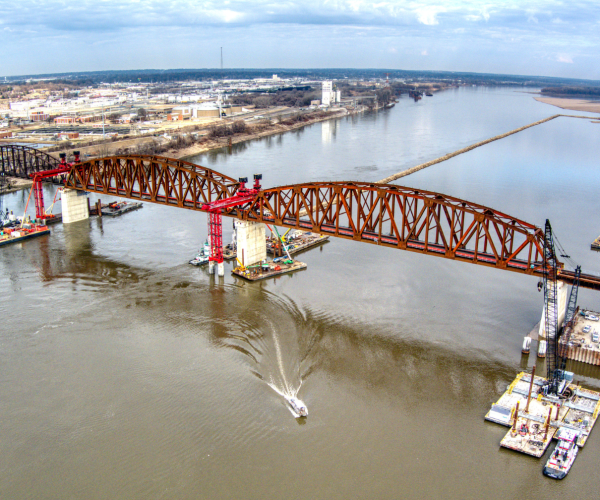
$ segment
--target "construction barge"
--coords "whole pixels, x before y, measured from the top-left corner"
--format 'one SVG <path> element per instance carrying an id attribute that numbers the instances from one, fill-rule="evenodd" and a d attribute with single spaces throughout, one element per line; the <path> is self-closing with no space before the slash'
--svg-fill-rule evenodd
<path id="1" fill-rule="evenodd" d="M 593 250 L 600 251 L 600 237 L 599 235 L 591 244 L 591 249 Z"/>
<path id="2" fill-rule="evenodd" d="M 0 246 L 16 243 L 40 236 L 50 234 L 50 231 L 47 225 L 34 223 L 24 223 L 16 227 L 6 228 L 0 229 Z"/>
<path id="3" fill-rule="evenodd" d="M 538 458 L 542 457 L 554 439 L 564 439 L 564 435 L 574 433 L 574 441 L 580 449 L 584 446 L 598 417 L 600 410 L 600 393 L 583 388 L 572 382 L 572 377 L 563 381 L 565 385 L 561 397 L 545 394 L 544 388 L 547 384 L 546 378 L 535 376 L 535 371 L 531 374 L 521 372 L 485 416 L 485 420 L 509 427 L 510 429 L 501 441 L 499 446 Z M 566 475 L 567 469 L 559 480 Z"/>
<path id="4" fill-rule="evenodd" d="M 122 201 L 120 202 L 113 202 L 106 205 L 101 205 L 100 212 L 102 216 L 118 216 L 130 211 L 136 210 L 142 208 L 143 204 L 139 202 L 132 202 Z"/>
<path id="5" fill-rule="evenodd" d="M 287 237 L 287 233 L 280 238 L 272 236 L 270 237 L 266 237 L 267 251 L 269 255 L 279 256 L 284 255 L 285 251 L 281 242 L 282 238 L 285 243 L 288 255 L 292 255 L 317 245 L 323 244 L 329 240 L 329 236 L 323 235 L 317 233 L 307 232 L 296 230 Z"/>
<path id="6" fill-rule="evenodd" d="M 231 272 L 235 275 L 250 281 L 257 281 L 301 270 L 307 268 L 307 264 L 302 262 L 288 259 L 284 261 L 276 262 L 272 260 L 268 260 L 256 265 L 245 267 L 237 267 Z"/>

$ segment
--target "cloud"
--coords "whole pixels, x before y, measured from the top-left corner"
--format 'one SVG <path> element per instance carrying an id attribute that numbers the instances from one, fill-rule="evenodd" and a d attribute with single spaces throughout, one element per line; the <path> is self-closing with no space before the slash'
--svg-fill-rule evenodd
<path id="1" fill-rule="evenodd" d="M 425 25 L 431 26 L 439 24 L 437 17 L 439 13 L 445 12 L 446 9 L 436 6 L 428 6 L 415 9 L 415 13 L 419 22 Z"/>
<path id="2" fill-rule="evenodd" d="M 56 66 L 55 61 L 71 61 L 69 54 L 80 51 L 80 60 L 92 67 L 136 67 L 194 67 L 200 64 L 215 67 L 221 62 L 210 54 L 217 54 L 220 46 L 228 46 L 230 57 L 240 53 L 238 65 L 248 67 L 274 65 L 320 67 L 339 64 L 342 57 L 350 66 L 363 67 L 402 65 L 407 69 L 416 69 L 427 60 L 428 69 L 438 69 L 507 72 L 526 71 L 535 74 L 548 74 L 546 70 L 595 75 L 600 72 L 600 55 L 597 50 L 600 40 L 600 2 L 594 0 L 472 0 L 108 0 L 0 0 L 0 42 L 3 72 L 23 74 L 18 68 L 31 68 L 36 57 L 45 46 L 49 50 L 38 61 Z M 106 55 L 98 51 L 95 58 L 85 55 L 93 44 L 110 47 Z M 412 59 L 395 57 L 389 46 L 404 54 L 407 47 Z M 417 47 L 427 47 L 427 59 Z M 559 58 L 573 65 L 556 65 Z M 77 69 L 75 61 L 68 68 Z M 151 54 L 144 60 L 140 54 Z"/>
<path id="3" fill-rule="evenodd" d="M 421 53 L 422 56 L 426 56 L 428 55 L 428 51 L 425 49 L 426 50 L 422 50 Z"/>
<path id="4" fill-rule="evenodd" d="M 562 54 L 558 54 L 560 55 L 557 55 L 556 59 L 558 62 L 565 63 L 573 64 L 573 60 L 570 56 Z"/>

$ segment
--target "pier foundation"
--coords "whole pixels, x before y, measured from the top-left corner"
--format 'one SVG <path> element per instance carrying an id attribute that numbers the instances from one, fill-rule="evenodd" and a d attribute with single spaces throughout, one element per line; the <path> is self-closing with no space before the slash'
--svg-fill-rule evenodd
<path id="1" fill-rule="evenodd" d="M 557 303 L 558 329 L 560 330 L 565 318 L 568 295 L 568 287 L 565 282 L 558 280 L 557 283 Z M 538 357 L 545 357 L 546 353 L 548 336 L 547 335 L 545 326 L 546 326 L 545 316 L 546 312 L 546 305 L 544 305 L 539 328 L 538 339 Z"/>
<path id="2" fill-rule="evenodd" d="M 237 244 L 237 257 L 243 266 L 249 266 L 260 262 L 267 259 L 266 238 L 265 225 L 261 223 L 236 220 L 235 224 Z"/>
<path id="3" fill-rule="evenodd" d="M 84 220 L 89 218 L 89 210 L 87 192 L 65 188 L 62 193 L 61 199 L 62 211 L 62 219 L 65 224 Z"/>

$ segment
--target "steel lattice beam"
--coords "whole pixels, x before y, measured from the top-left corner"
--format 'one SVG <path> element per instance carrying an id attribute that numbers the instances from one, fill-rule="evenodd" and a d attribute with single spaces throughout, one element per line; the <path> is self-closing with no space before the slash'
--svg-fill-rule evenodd
<path id="1" fill-rule="evenodd" d="M 293 185 L 263 190 L 245 205 L 223 208 L 223 215 L 303 230 L 482 265 L 530 275 L 542 276 L 548 272 L 544 256 L 544 232 L 538 227 L 490 208 L 441 194 L 399 186 L 351 182 L 325 182 Z M 130 155 L 94 159 L 72 165 L 65 187 L 206 212 L 206 205 L 235 196 L 240 184 L 232 178 L 192 163 L 159 156 Z M 48 170 L 58 167 L 58 160 L 34 149 L 20 146 L 1 146 L 0 154 L 2 169 L 12 169 L 9 175 Z M 600 290 L 600 277 L 581 273 L 580 287 Z M 557 262 L 557 278 L 572 285 L 576 275 Z"/>
<path id="2" fill-rule="evenodd" d="M 66 180 L 66 187 L 93 192 L 114 195 L 132 199 L 197 210 L 201 210 L 204 204 L 231 197 L 238 188 L 239 183 L 232 178 L 206 168 L 180 160 L 176 160 L 164 157 L 136 155 L 137 156 L 115 156 L 90 160 L 74 165 Z"/>
<path id="3" fill-rule="evenodd" d="M 247 220 L 272 223 L 280 226 L 306 230 L 333 236 L 510 270 L 526 274 L 543 274 L 543 232 L 535 226 L 492 209 L 441 194 L 392 185 L 334 182 L 287 186 L 261 191 L 253 203 L 244 209 L 233 209 L 229 214 Z"/>
<path id="4" fill-rule="evenodd" d="M 30 179 L 31 174 L 57 168 L 60 164 L 59 160 L 52 156 L 46 153 L 31 147 L 18 145 L 4 144 L 0 146 L 0 174 L 8 176 L 24 178 Z"/>

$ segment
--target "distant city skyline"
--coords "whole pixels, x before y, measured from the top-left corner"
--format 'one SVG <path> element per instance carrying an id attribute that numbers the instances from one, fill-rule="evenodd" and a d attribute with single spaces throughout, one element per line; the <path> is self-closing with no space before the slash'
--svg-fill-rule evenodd
<path id="1" fill-rule="evenodd" d="M 194 1 L 190 0 L 76 0 L 0 0 L 0 76 L 86 71 L 161 68 L 220 68 L 220 47 L 225 68 L 323 68 L 333 67 L 455 71 L 600 79 L 600 4 L 588 0 L 567 2 L 552 0 L 528 1 L 436 1 L 293 0 L 278 2 L 271 0 Z"/>

